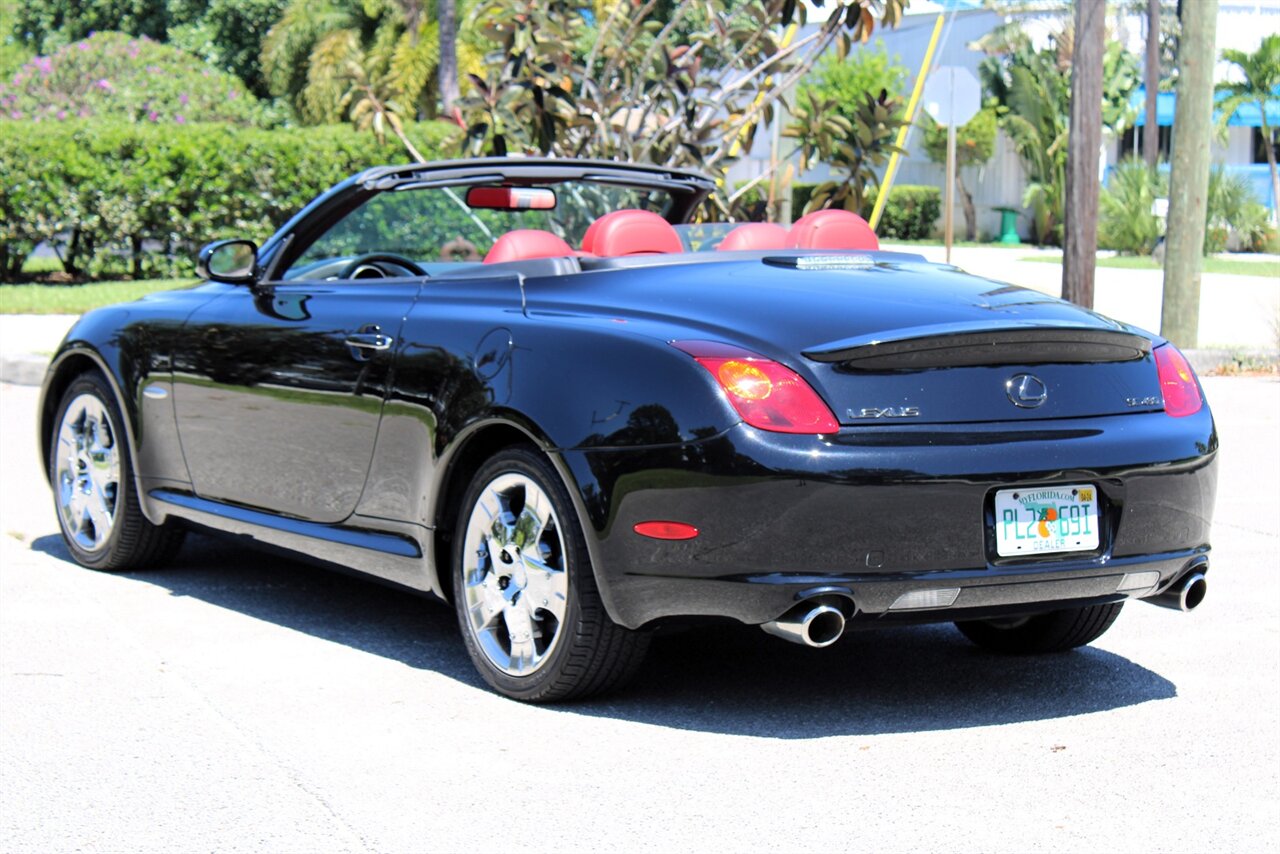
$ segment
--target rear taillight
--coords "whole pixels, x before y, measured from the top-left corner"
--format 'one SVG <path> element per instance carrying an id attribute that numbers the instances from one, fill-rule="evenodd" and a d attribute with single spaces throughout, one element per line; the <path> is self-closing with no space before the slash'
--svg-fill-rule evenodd
<path id="1" fill-rule="evenodd" d="M 1154 353 L 1158 374 L 1158 379 L 1167 415 L 1174 417 L 1184 417 L 1194 414 L 1202 408 L 1203 402 L 1193 370 L 1182 353 L 1169 343 L 1155 349 Z"/>
<path id="2" fill-rule="evenodd" d="M 828 407 L 812 388 L 797 374 L 782 364 L 746 350 L 721 343 L 701 341 L 677 341 L 672 345 L 687 353 L 713 375 L 737 412 L 749 425 L 766 431 L 802 434 L 835 433 L 839 428 L 838 422 Z"/>

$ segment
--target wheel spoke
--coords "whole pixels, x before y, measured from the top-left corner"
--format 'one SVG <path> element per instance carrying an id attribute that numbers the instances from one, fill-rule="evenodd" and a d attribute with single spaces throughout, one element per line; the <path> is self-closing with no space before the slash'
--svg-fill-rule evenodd
<path id="1" fill-rule="evenodd" d="M 491 573 L 481 582 L 469 585 L 466 592 L 469 612 L 472 625 L 477 631 L 491 629 L 495 626 L 498 616 L 503 613 L 505 602 Z"/>
<path id="2" fill-rule="evenodd" d="M 524 594 L 531 608 L 539 608 L 550 612 L 558 622 L 563 620 L 568 593 L 568 577 L 564 571 L 532 558 L 525 553 L 521 555 L 525 566 L 527 579 Z"/>

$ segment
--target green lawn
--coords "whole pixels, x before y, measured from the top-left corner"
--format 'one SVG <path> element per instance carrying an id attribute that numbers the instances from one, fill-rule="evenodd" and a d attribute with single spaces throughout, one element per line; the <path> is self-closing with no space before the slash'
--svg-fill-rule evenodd
<path id="1" fill-rule="evenodd" d="M 1280 262 L 1240 260 L 1211 257 L 1205 259 L 1203 272 L 1212 273 L 1280 278 Z M 1111 268 L 1157 270 L 1162 269 L 1150 256 L 1117 256 L 1097 258 L 1097 266 Z M 1020 261 L 1061 264 L 1061 255 L 1030 256 L 1019 258 Z"/>
<path id="2" fill-rule="evenodd" d="M 191 285 L 191 279 L 163 279 L 159 280 L 101 282 L 86 284 L 0 284 L 0 314 L 80 314 L 93 308 L 116 303 L 130 301 L 149 293 Z"/>

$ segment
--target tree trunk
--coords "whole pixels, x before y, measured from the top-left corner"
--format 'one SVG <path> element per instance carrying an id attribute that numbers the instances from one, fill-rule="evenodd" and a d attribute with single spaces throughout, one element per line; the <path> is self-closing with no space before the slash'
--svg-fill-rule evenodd
<path id="1" fill-rule="evenodd" d="M 1280 175 L 1278 171 L 1271 131 L 1266 119 L 1266 103 L 1259 103 L 1261 118 L 1261 129 L 1266 156 L 1270 172 L 1272 187 L 1272 215 L 1273 221 L 1280 221 Z"/>
<path id="2" fill-rule="evenodd" d="M 1160 22 L 1160 0 L 1147 0 L 1147 33 L 1145 79 L 1146 96 L 1145 111 L 1145 123 L 1143 135 L 1143 155 L 1148 166 L 1154 168 L 1157 164 L 1159 153 L 1159 130 L 1157 122 L 1157 106 L 1158 84 L 1160 73 L 1159 50 Z"/>
<path id="3" fill-rule="evenodd" d="M 965 218 L 966 234 L 966 240 L 970 242 L 977 242 L 977 228 L 976 211 L 971 193 L 967 189 L 960 170 L 957 165 L 956 178 L 956 184 L 960 197 Z"/>
<path id="4" fill-rule="evenodd" d="M 132 278 L 136 281 L 142 279 L 142 238 L 136 235 L 130 236 L 130 243 L 132 267 Z"/>
<path id="5" fill-rule="evenodd" d="M 77 227 L 72 230 L 72 236 L 67 248 L 64 256 L 60 258 L 66 273 L 73 276 L 78 275 L 79 271 L 77 264 L 77 258 L 79 251 L 82 235 L 81 230 Z"/>
<path id="6" fill-rule="evenodd" d="M 1197 345 L 1200 289 L 1210 160 L 1210 133 L 1213 99 L 1216 23 L 1219 0 L 1199 0 L 1182 5 L 1182 31 L 1178 54 L 1178 95 L 1174 122 L 1170 180 L 1170 198 L 1164 267 L 1164 287 L 1160 333 L 1178 346 L 1190 348 Z"/>
<path id="7" fill-rule="evenodd" d="M 1102 139 L 1102 84 L 1106 5 L 1105 0 L 1077 0 L 1075 7 L 1075 38 L 1072 68 L 1069 136 L 1065 191 L 1064 243 L 1062 298 L 1092 309 L 1097 246 L 1097 220 L 1099 189 L 1099 151 Z"/>
<path id="8" fill-rule="evenodd" d="M 455 103 L 460 97 L 458 78 L 456 47 L 456 3 L 452 0 L 439 0 L 438 7 L 439 58 L 438 73 L 438 86 L 441 98 L 441 115 L 447 120 L 454 120 Z"/>

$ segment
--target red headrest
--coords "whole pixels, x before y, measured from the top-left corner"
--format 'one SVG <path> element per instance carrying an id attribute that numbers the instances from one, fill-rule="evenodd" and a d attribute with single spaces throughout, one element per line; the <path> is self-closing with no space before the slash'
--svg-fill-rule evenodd
<path id="1" fill-rule="evenodd" d="M 803 249 L 853 249 L 874 250 L 879 248 L 878 239 L 865 220 L 856 214 L 841 209 L 828 209 L 814 212 L 804 216 L 792 226 L 789 237 L 789 247 Z"/>
<path id="2" fill-rule="evenodd" d="M 725 236 L 716 249 L 723 251 L 783 249 L 787 247 L 788 233 L 783 227 L 770 223 L 748 223 L 736 227 Z"/>
<path id="3" fill-rule="evenodd" d="M 509 261 L 556 257 L 570 257 L 576 254 L 570 245 L 562 239 L 549 232 L 531 229 L 520 229 L 503 234 L 497 240 L 484 258 L 484 263 L 499 263 Z"/>
<path id="4" fill-rule="evenodd" d="M 629 209 L 611 212 L 595 220 L 584 235 L 582 247 L 583 251 L 598 256 L 608 257 L 643 254 L 678 253 L 683 251 L 682 242 L 673 227 L 658 214 L 646 211 Z"/>

